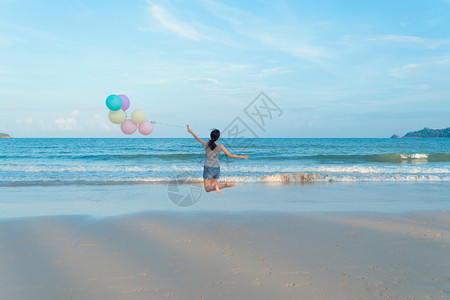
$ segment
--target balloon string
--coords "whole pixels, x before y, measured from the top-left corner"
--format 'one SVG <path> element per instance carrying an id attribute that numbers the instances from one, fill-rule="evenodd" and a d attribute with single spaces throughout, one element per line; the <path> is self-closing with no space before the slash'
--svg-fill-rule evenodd
<path id="1" fill-rule="evenodd" d="M 173 124 L 163 123 L 159 122 L 151 121 L 152 124 L 155 124 L 169 126 L 176 127 L 185 128 L 185 126 L 177 125 Z"/>

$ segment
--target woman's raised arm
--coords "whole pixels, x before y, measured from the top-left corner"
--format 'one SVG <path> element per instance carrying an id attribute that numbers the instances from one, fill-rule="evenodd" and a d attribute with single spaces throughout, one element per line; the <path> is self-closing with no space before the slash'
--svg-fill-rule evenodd
<path id="1" fill-rule="evenodd" d="M 187 131 L 192 134 L 194 138 L 198 141 L 205 147 L 206 147 L 207 143 L 207 142 L 201 139 L 196 135 L 193 133 L 192 128 L 191 130 L 188 124 L 187 127 Z"/>
<path id="2" fill-rule="evenodd" d="M 232 154 L 227 150 L 223 144 L 221 144 L 221 149 L 225 154 L 231 158 L 240 158 L 247 159 L 250 157 L 247 155 L 236 155 Z"/>

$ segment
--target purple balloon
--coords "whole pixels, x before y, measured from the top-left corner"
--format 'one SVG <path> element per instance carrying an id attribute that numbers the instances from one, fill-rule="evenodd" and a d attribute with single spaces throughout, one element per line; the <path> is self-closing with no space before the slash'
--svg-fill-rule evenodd
<path id="1" fill-rule="evenodd" d="M 137 124 L 132 121 L 133 120 L 127 119 L 121 124 L 121 128 L 122 132 L 128 135 L 133 134 L 137 129 Z"/>
<path id="2" fill-rule="evenodd" d="M 153 129 L 153 126 L 151 122 L 147 121 L 145 121 L 145 122 L 139 125 L 138 128 L 139 132 L 144 135 L 148 135 L 152 133 Z"/>
<path id="3" fill-rule="evenodd" d="M 129 108 L 130 104 L 130 102 L 129 98 L 125 95 L 118 95 L 122 100 L 123 104 L 121 109 L 124 111 L 125 111 Z"/>

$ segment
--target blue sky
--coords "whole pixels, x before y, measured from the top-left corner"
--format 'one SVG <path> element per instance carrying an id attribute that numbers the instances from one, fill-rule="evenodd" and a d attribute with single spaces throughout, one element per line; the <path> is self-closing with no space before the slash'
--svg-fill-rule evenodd
<path id="1" fill-rule="evenodd" d="M 388 137 L 394 133 L 401 134 L 426 127 L 441 128 L 450 126 L 450 0 L 408 1 L 329 1 L 219 1 L 215 0 L 173 1 L 40 1 L 0 0 L 0 132 L 6 132 L 16 137 L 124 137 L 118 126 L 108 122 L 105 100 L 109 94 L 126 94 L 131 100 L 130 110 L 143 109 L 150 119 L 157 122 L 180 125 L 189 124 L 200 136 L 208 136 L 210 128 L 224 128 L 238 116 L 260 137 Z M 264 131 L 247 119 L 244 110 L 262 90 L 284 111 L 281 116 L 268 120 Z M 151 137 L 189 137 L 183 128 L 155 124 Z M 143 137 L 136 133 L 131 137 Z"/>

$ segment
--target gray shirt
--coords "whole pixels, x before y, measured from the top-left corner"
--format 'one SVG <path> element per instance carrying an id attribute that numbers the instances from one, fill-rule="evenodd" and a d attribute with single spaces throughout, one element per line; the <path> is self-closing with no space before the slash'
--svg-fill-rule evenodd
<path id="1" fill-rule="evenodd" d="M 220 144 L 216 144 L 216 147 L 212 151 L 208 145 L 205 148 L 205 166 L 212 167 L 220 167 L 218 157 L 221 150 L 221 146 Z"/>

